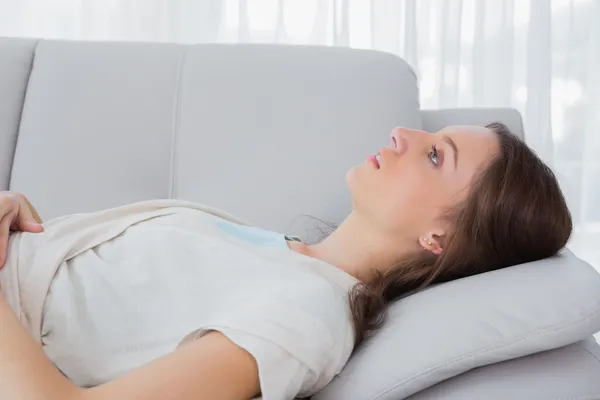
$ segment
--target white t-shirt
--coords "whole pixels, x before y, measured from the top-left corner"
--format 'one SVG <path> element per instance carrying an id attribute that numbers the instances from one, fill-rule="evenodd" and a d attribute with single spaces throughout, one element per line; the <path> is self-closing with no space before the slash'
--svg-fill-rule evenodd
<path id="1" fill-rule="evenodd" d="M 358 281 L 333 266 L 289 250 L 283 235 L 235 223 L 200 210 L 186 207 L 165 207 L 155 215 L 146 213 L 142 220 L 130 219 L 129 225 L 118 234 L 109 235 L 99 243 L 64 259 L 53 278 L 43 308 L 41 326 L 41 340 L 45 353 L 61 371 L 75 383 L 82 386 L 93 386 L 109 381 L 174 350 L 185 340 L 190 340 L 210 330 L 218 330 L 252 355 L 257 361 L 263 400 L 278 400 L 309 396 L 321 389 L 341 371 L 352 351 L 354 338 L 347 298 L 348 291 Z M 128 212 L 119 211 L 120 219 Z"/>

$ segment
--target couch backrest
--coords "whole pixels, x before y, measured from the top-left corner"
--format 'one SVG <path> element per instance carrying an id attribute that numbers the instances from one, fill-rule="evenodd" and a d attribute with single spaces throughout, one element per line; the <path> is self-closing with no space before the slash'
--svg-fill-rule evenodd
<path id="1" fill-rule="evenodd" d="M 269 45 L 193 45 L 43 41 L 37 42 L 0 39 L 0 56 L 5 66 L 0 71 L 0 142 L 2 154 L 0 181 L 4 188 L 10 175 L 10 188 L 28 194 L 45 219 L 72 212 L 90 211 L 150 198 L 181 198 L 218 207 L 261 226 L 303 236 L 315 220 L 299 217 L 307 215 L 337 223 L 350 211 L 350 199 L 345 183 L 346 171 L 385 144 L 393 126 L 421 127 L 415 74 L 403 60 L 385 53 L 337 48 Z M 18 138 L 10 172 L 11 147 Z"/>

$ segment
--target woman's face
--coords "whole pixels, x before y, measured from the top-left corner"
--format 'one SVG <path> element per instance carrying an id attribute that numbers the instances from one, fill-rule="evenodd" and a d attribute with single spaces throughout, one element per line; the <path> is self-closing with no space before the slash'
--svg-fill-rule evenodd
<path id="1" fill-rule="evenodd" d="M 487 128 L 472 126 L 452 126 L 433 134 L 424 131 L 401 128 L 394 128 L 389 145 L 381 149 L 378 157 L 370 156 L 361 164 L 352 168 L 347 175 L 347 181 L 353 201 L 354 211 L 385 234 L 396 235 L 391 237 L 405 237 L 410 240 L 419 240 L 424 247 L 421 238 L 433 234 L 436 239 L 444 236 L 449 228 L 439 219 L 443 212 L 455 205 L 465 198 L 475 175 L 499 153 L 499 143 L 495 133 Z"/>

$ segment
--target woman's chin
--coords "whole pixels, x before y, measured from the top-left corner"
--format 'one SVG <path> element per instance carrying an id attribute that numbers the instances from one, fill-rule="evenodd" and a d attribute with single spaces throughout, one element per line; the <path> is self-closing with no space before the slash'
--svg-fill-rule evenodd
<path id="1" fill-rule="evenodd" d="M 346 183 L 350 193 L 353 198 L 360 193 L 365 191 L 369 185 L 368 181 L 372 178 L 368 172 L 369 165 L 365 164 L 362 164 L 351 167 L 347 172 L 346 175 Z"/>
<path id="2" fill-rule="evenodd" d="M 347 172 L 345 176 L 346 182 L 347 185 L 350 191 L 352 191 L 352 189 L 357 183 L 358 177 L 357 177 L 360 167 L 361 166 L 352 166 Z"/>

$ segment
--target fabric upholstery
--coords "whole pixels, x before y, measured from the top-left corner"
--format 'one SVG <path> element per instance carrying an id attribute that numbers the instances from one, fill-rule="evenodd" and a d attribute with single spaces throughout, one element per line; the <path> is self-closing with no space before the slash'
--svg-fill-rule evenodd
<path id="1" fill-rule="evenodd" d="M 31 40 L 10 40 L 0 38 L 0 190 L 8 190 L 10 175 L 18 131 L 21 118 L 21 113 L 33 60 L 34 50 L 37 41 Z"/>
<path id="2" fill-rule="evenodd" d="M 589 339 L 557 349 L 490 365 L 483 368 L 478 368 L 452 379 L 447 380 L 408 398 L 410 400 L 457 400 L 474 399 L 497 400 L 561 400 L 572 399 L 591 400 L 600 398 L 600 372 L 598 368 L 600 361 L 600 352 L 595 339 Z"/>
<path id="3" fill-rule="evenodd" d="M 338 223 L 351 210 L 344 177 L 348 168 L 359 163 L 387 143 L 392 128 L 397 125 L 420 128 L 416 81 L 408 66 L 399 58 L 382 53 L 305 47 L 200 45 L 188 47 L 179 46 L 56 42 L 42 42 L 37 50 L 36 63 L 24 112 L 12 179 L 12 188 L 28 193 L 46 218 L 70 212 L 89 211 L 145 199 L 172 197 L 201 202 L 224 209 L 253 223 L 292 234 L 310 234 L 315 222 L 304 214 Z M 376 71 L 375 79 L 358 79 L 370 71 Z"/>
<path id="4" fill-rule="evenodd" d="M 388 400 L 404 398 L 441 381 L 478 367 L 568 345 L 587 338 L 600 329 L 600 274 L 590 265 L 578 259 L 568 249 L 559 256 L 454 281 L 433 287 L 395 303 L 390 308 L 388 321 L 374 339 L 358 349 L 340 376 L 313 400 L 349 400 L 369 399 Z"/>
<path id="5" fill-rule="evenodd" d="M 12 174 L 11 187 L 29 195 L 43 217 L 47 219 L 68 213 L 97 210 L 149 198 L 167 198 L 171 173 L 171 149 L 176 99 L 176 88 L 183 52 L 182 47 L 124 44 L 119 46 L 103 43 L 88 45 L 76 42 L 61 42 L 43 41 L 38 45 L 23 114 Z"/>
<path id="6" fill-rule="evenodd" d="M 368 154 L 374 154 L 388 142 L 391 129 L 397 125 L 420 127 L 416 81 L 408 66 L 400 59 L 386 54 L 323 48 L 272 46 L 225 47 L 216 45 L 197 47 L 188 52 L 182 73 L 179 122 L 175 147 L 176 161 L 173 196 L 201 201 L 222 208 L 267 228 L 283 230 L 292 234 L 307 234 L 300 229 L 307 220 L 297 219 L 303 214 L 339 223 L 351 209 L 344 176 L 349 168 L 364 161 Z M 368 74 L 372 79 L 360 79 Z"/>

